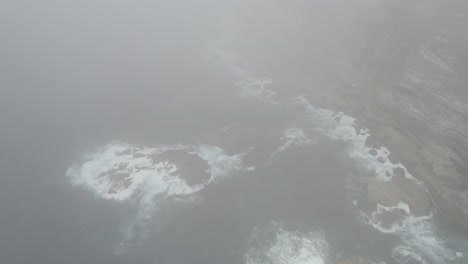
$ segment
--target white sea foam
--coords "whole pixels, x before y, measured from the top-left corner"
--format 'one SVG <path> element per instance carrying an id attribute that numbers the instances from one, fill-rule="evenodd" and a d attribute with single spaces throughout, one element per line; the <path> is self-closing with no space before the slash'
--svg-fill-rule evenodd
<path id="1" fill-rule="evenodd" d="M 456 260 L 456 254 L 447 247 L 444 237 L 436 228 L 433 222 L 428 219 L 419 219 L 413 221 L 411 225 L 407 225 L 399 231 L 399 235 L 403 241 L 403 245 L 396 247 L 393 254 L 394 258 L 402 263 L 400 259 L 410 256 L 422 261 L 421 263 L 444 264 Z"/>
<path id="2" fill-rule="evenodd" d="M 208 145 L 201 145 L 196 147 L 194 151 L 188 153 L 193 153 L 198 155 L 201 158 L 206 161 L 209 167 L 208 172 L 210 175 L 210 182 L 215 181 L 224 176 L 236 171 L 243 169 L 242 164 L 242 154 L 238 154 L 230 156 L 225 154 L 224 150 L 216 146 Z"/>
<path id="3" fill-rule="evenodd" d="M 354 160 L 363 168 L 370 172 L 374 172 L 377 177 L 382 180 L 389 181 L 397 174 L 397 170 L 401 170 L 406 178 L 414 178 L 401 162 L 394 163 L 389 159 L 390 151 L 384 146 L 376 147 L 370 147 L 366 145 L 367 140 L 371 133 L 366 129 L 357 129 L 354 118 L 341 112 L 337 112 L 330 110 L 313 106 L 308 99 L 304 96 L 282 99 L 278 98 L 275 92 L 267 87 L 273 82 L 271 78 L 258 78 L 249 70 L 247 64 L 242 62 L 241 56 L 233 52 L 229 52 L 221 48 L 231 39 L 227 38 L 212 45 L 212 52 L 214 60 L 228 69 L 234 74 L 237 79 L 236 85 L 241 89 L 243 95 L 247 95 L 266 103 L 275 104 L 289 105 L 302 107 L 308 115 L 313 129 L 318 131 L 333 140 L 347 141 L 349 144 L 347 151 L 349 156 Z"/>
<path id="4" fill-rule="evenodd" d="M 447 245 L 443 236 L 437 229 L 433 221 L 432 214 L 418 217 L 411 214 L 410 207 L 402 201 L 397 206 L 389 207 L 377 205 L 377 210 L 369 215 L 361 211 L 358 218 L 363 222 L 372 226 L 376 229 L 383 233 L 397 235 L 401 240 L 403 244 L 396 247 L 393 252 L 393 258 L 401 264 L 412 263 L 407 261 L 411 260 L 420 262 L 414 262 L 424 264 L 428 263 L 439 264 L 444 264 L 455 259 L 456 255 Z M 390 225 L 384 223 L 385 214 L 398 214 Z"/>
<path id="5" fill-rule="evenodd" d="M 167 195 L 180 195 L 189 194 L 197 191 L 199 187 L 190 187 L 186 184 L 185 180 L 181 179 L 177 173 L 178 169 L 176 165 L 167 161 L 159 162 L 154 161 L 150 156 L 162 153 L 167 150 L 178 150 L 188 148 L 187 146 L 178 145 L 176 146 L 164 146 L 160 148 L 140 148 L 126 143 L 114 141 L 100 148 L 94 152 L 85 154 L 80 161 L 71 166 L 68 170 L 66 174 L 74 185 L 80 186 L 91 191 L 98 197 L 111 200 L 120 201 L 125 201 L 135 197 L 136 194 L 144 189 L 144 185 L 151 184 L 155 187 L 151 192 L 160 193 L 167 192 Z"/>
<path id="6" fill-rule="evenodd" d="M 84 154 L 80 161 L 70 166 L 66 174 L 74 185 L 80 186 L 91 191 L 100 198 L 119 201 L 126 201 L 135 197 L 138 192 L 163 194 L 167 196 L 180 195 L 188 195 L 198 191 L 205 185 L 216 180 L 223 175 L 242 169 L 242 155 L 227 155 L 220 147 L 209 145 L 190 146 L 186 145 L 164 146 L 156 148 L 141 148 L 122 142 L 114 141 L 93 152 Z M 208 164 L 209 181 L 190 187 L 179 173 L 176 164 L 166 161 L 156 161 L 151 157 L 169 150 L 183 150 L 190 154 L 196 154 Z"/>
<path id="7" fill-rule="evenodd" d="M 372 225 L 376 229 L 384 233 L 394 233 L 417 221 L 425 219 L 430 219 L 433 215 L 426 216 L 416 217 L 411 214 L 410 207 L 405 203 L 400 201 L 397 206 L 389 206 L 389 207 L 377 204 L 377 210 L 369 214 L 366 213 L 359 209 L 359 214 L 358 219 L 363 223 Z M 387 218 L 393 218 L 390 220 Z M 388 223 L 389 220 L 392 223 Z"/>
<path id="8" fill-rule="evenodd" d="M 164 201 L 169 198 L 183 199 L 187 201 L 192 200 L 192 195 L 198 192 L 210 184 L 236 171 L 243 169 L 241 155 L 228 156 L 220 147 L 209 145 L 190 146 L 186 145 L 163 146 L 156 148 L 142 148 L 122 142 L 114 141 L 92 152 L 84 154 L 82 158 L 68 169 L 67 174 L 73 184 L 90 191 L 99 198 L 121 202 L 133 202 L 138 209 L 135 217 L 124 230 L 122 242 L 116 246 L 114 253 L 119 254 L 124 254 L 134 240 L 142 237 L 148 230 L 149 224 Z M 210 175 L 208 180 L 194 185 L 189 185 L 185 179 L 188 175 L 180 175 L 177 165 L 172 162 L 163 160 L 158 155 L 169 150 L 176 150 L 198 155 L 209 166 L 206 172 Z"/>
<path id="9" fill-rule="evenodd" d="M 98 197 L 111 200 L 124 201 L 132 198 L 135 194 L 150 177 L 157 178 L 163 180 L 164 175 L 169 175 L 174 173 L 177 169 L 174 164 L 164 163 L 155 163 L 149 158 L 149 154 L 155 154 L 163 150 L 155 149 L 143 149 L 121 142 L 112 142 L 93 152 L 84 154 L 81 160 L 70 167 L 66 174 L 74 185 L 80 186 L 91 191 Z"/>
<path id="10" fill-rule="evenodd" d="M 404 246 L 399 246 L 395 248 L 393 253 L 392 256 L 395 260 L 402 264 L 410 263 L 427 264 L 427 263 L 421 256 L 414 252 L 412 248 Z"/>
<path id="11" fill-rule="evenodd" d="M 280 140 L 284 143 L 278 149 L 278 150 L 273 153 L 272 152 L 272 156 L 277 154 L 286 150 L 292 146 L 305 146 L 310 144 L 313 143 L 313 140 L 309 139 L 303 129 L 297 127 L 293 127 L 287 129 L 283 131 L 283 135 Z"/>
<path id="12" fill-rule="evenodd" d="M 365 223 L 369 224 L 381 232 L 384 233 L 397 235 L 401 240 L 403 244 L 396 247 L 393 251 L 392 257 L 401 264 L 412 263 L 408 260 L 416 261 L 420 261 L 415 263 L 427 264 L 425 263 L 442 264 L 454 260 L 456 256 L 454 252 L 447 246 L 442 234 L 438 232 L 432 218 L 432 214 L 425 216 L 421 216 L 417 217 L 411 214 L 410 207 L 401 201 L 397 206 L 389 207 L 377 205 L 377 210 L 369 215 L 365 214 L 361 211 L 360 220 Z M 399 214 L 390 225 L 382 223 L 386 214 L 393 214 L 391 213 Z"/>
<path id="13" fill-rule="evenodd" d="M 389 181 L 397 174 L 397 170 L 403 171 L 406 178 L 414 178 L 402 163 L 393 163 L 389 158 L 390 152 L 384 145 L 377 148 L 367 146 L 366 143 L 370 134 L 367 129 L 357 129 L 354 118 L 341 112 L 338 112 L 313 106 L 307 98 L 303 96 L 293 98 L 279 99 L 274 91 L 271 90 L 267 87 L 273 82 L 271 78 L 258 78 L 249 70 L 247 64 L 243 63 L 241 57 L 235 53 L 223 50 L 222 46 L 229 42 L 229 38 L 212 45 L 212 52 L 214 60 L 224 66 L 232 72 L 238 80 L 236 84 L 241 90 L 243 95 L 246 95 L 266 103 L 298 106 L 304 108 L 314 129 L 333 140 L 339 140 L 348 142 L 349 144 L 347 151 L 350 157 L 356 161 L 359 165 L 368 171 L 374 172 L 377 177 L 382 180 Z"/>
<path id="14" fill-rule="evenodd" d="M 377 148 L 367 146 L 366 143 L 370 134 L 368 129 L 357 129 L 354 118 L 341 112 L 337 112 L 313 106 L 304 96 L 302 96 L 289 100 L 292 103 L 303 107 L 308 114 L 314 129 L 333 140 L 337 140 L 344 141 L 349 143 L 347 150 L 349 157 L 356 161 L 359 166 L 370 172 L 374 172 L 377 178 L 384 181 L 389 181 L 397 174 L 397 170 L 401 170 L 406 178 L 415 179 L 401 162 L 394 163 L 389 159 L 390 151 L 383 145 Z"/>
<path id="15" fill-rule="evenodd" d="M 275 222 L 266 228 L 255 229 L 249 242 L 250 248 L 248 252 L 244 256 L 246 264 L 282 264 L 286 263 L 291 264 L 324 264 L 328 262 L 329 249 L 328 244 L 322 231 L 314 231 L 304 232 L 287 230 L 282 223 Z"/>
<path id="16" fill-rule="evenodd" d="M 248 65 L 242 62 L 242 57 L 235 53 L 228 51 L 222 47 L 230 43 L 233 37 L 231 36 L 216 42 L 211 45 L 211 54 L 212 60 L 226 68 L 233 74 L 238 81 L 236 82 L 236 86 L 240 88 L 242 97 L 243 96 L 255 98 L 265 103 L 276 104 L 280 103 L 280 101 L 276 99 L 276 93 L 266 87 L 272 84 L 272 78 L 261 78 L 257 77 L 248 69 Z"/>
<path id="17" fill-rule="evenodd" d="M 366 144 L 370 134 L 367 129 L 358 129 L 354 118 L 341 112 L 334 111 L 313 106 L 305 96 L 283 99 L 278 99 L 276 93 L 267 88 L 273 81 L 269 78 L 256 78 L 253 74 L 235 53 L 222 51 L 220 47 L 216 47 L 217 61 L 222 62 L 229 69 L 235 69 L 231 72 L 238 78 L 237 86 L 246 94 L 263 102 L 277 104 L 302 107 L 308 115 L 310 124 L 312 129 L 333 140 L 348 142 L 347 152 L 348 156 L 355 161 L 358 166 L 375 175 L 377 179 L 384 181 L 390 181 L 400 173 L 406 178 L 414 180 L 423 185 L 421 181 L 415 179 L 401 162 L 392 162 L 390 158 L 390 151 L 384 146 L 374 147 Z M 360 218 L 365 220 L 375 228 L 384 233 L 392 233 L 400 236 L 405 244 L 397 249 L 395 255 L 402 259 L 413 256 L 416 260 L 418 256 L 423 260 L 428 259 L 430 263 L 446 263 L 446 261 L 455 259 L 456 255 L 448 249 L 441 237 L 436 231 L 432 218 L 432 213 L 428 216 L 416 217 L 411 214 L 409 206 L 401 202 L 396 207 L 386 207 L 379 205 L 376 212 L 366 216 L 362 211 Z M 379 218 L 384 212 L 401 211 L 401 218 L 397 224 L 389 227 L 383 225 Z M 264 260 L 254 259 L 248 259 L 247 263 L 277 263 L 269 259 L 269 255 L 265 254 Z M 284 263 L 293 263 L 287 261 Z"/>
<path id="18" fill-rule="evenodd" d="M 267 78 L 259 78 L 249 77 L 244 80 L 240 81 L 236 84 L 242 91 L 242 95 L 255 98 L 262 101 L 266 103 L 279 104 L 277 103 L 281 103 L 275 99 L 276 93 L 275 93 L 267 88 L 268 85 L 272 84 L 272 80 Z"/>

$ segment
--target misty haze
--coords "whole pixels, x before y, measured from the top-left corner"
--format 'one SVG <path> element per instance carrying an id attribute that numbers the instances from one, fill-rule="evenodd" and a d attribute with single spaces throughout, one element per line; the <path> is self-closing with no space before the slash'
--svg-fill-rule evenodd
<path id="1" fill-rule="evenodd" d="M 316 264 L 468 264 L 468 1 L 464 0 L 151 0 L 41 0 L 0 0 L 0 231 L 0 263 L 13 264 Z"/>

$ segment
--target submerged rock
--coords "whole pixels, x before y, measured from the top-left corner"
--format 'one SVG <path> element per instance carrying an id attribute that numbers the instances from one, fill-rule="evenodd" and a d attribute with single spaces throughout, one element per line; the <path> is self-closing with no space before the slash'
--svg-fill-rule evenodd
<path id="1" fill-rule="evenodd" d="M 200 156 L 195 153 L 185 150 L 168 150 L 160 154 L 152 156 L 155 162 L 162 162 L 166 161 L 176 165 L 178 169 L 178 174 L 186 181 L 189 186 L 193 186 L 205 183 L 210 180 L 209 167 L 207 161 L 203 160 Z"/>

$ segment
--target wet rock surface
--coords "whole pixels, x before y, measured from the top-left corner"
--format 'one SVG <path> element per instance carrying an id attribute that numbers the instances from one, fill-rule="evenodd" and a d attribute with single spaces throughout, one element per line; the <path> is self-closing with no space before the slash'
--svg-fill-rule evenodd
<path id="1" fill-rule="evenodd" d="M 387 182 L 376 180 L 370 181 L 367 185 L 367 200 L 372 203 L 381 205 L 387 207 L 392 207 L 397 206 L 401 201 L 410 207 L 411 212 L 417 216 L 428 215 L 430 211 L 430 200 L 426 193 L 423 185 L 412 179 L 400 178 L 396 178 L 391 181 Z"/>
<path id="2" fill-rule="evenodd" d="M 386 0 L 381 2 L 357 1 L 344 17 L 340 11 L 330 9 L 329 30 L 317 15 L 306 21 L 317 19 L 316 23 L 320 28 L 308 28 L 305 36 L 299 24 L 290 23 L 290 27 L 298 30 L 276 33 L 265 29 L 263 33 L 258 33 L 261 26 L 253 23 L 256 39 L 265 38 L 265 45 L 257 45 L 267 50 L 251 49 L 249 56 L 254 57 L 263 65 L 270 65 L 268 71 L 279 80 L 271 87 L 282 96 L 296 96 L 303 93 L 315 106 L 347 112 L 370 130 L 372 140 L 389 148 L 408 169 L 413 176 L 425 183 L 438 208 L 468 233 L 468 224 L 468 42 L 466 30 L 468 26 L 468 4 L 463 0 L 447 1 L 438 0 L 422 1 L 394 1 Z M 370 182 L 367 197 L 375 203 L 394 204 L 399 199 L 406 199 L 412 209 L 423 215 L 427 211 L 430 203 L 418 184 L 411 183 L 384 183 Z M 283 46 L 294 47 L 294 43 L 310 43 L 315 49 L 293 49 L 281 53 L 281 48 L 268 45 L 273 40 Z M 266 57 L 273 52 L 281 59 L 281 63 L 272 64 Z M 324 36 L 324 27 L 326 32 L 333 32 Z M 284 18 L 280 23 L 289 23 Z M 282 35 L 277 40 L 275 34 Z"/>
<path id="3" fill-rule="evenodd" d="M 399 52 L 391 64 L 400 69 L 395 76 L 383 78 L 372 75 L 373 87 L 364 87 L 360 93 L 370 89 L 369 98 L 364 105 L 353 107 L 358 116 L 364 117 L 375 135 L 394 152 L 400 157 L 414 175 L 426 183 L 439 207 L 468 232 L 467 168 L 468 160 L 467 150 L 468 144 L 468 105 L 466 73 L 468 69 L 466 63 L 468 39 L 460 28 L 468 24 L 466 14 L 468 10 L 467 5 L 459 1 L 446 2 L 440 1 L 433 1 L 436 8 L 429 13 L 423 24 L 419 25 L 411 20 L 410 16 L 402 15 L 402 19 L 413 27 L 393 33 L 390 39 L 395 42 L 403 36 L 397 34 L 410 34 L 409 31 L 420 32 L 420 36 L 402 47 L 373 47 L 380 50 Z M 385 71 L 384 65 L 379 65 L 376 73 Z M 423 3 L 415 3 L 415 8 L 423 6 Z M 402 185 L 408 188 L 417 192 L 417 188 Z M 349 105 L 357 105 L 350 100 Z M 428 23 L 435 26 L 427 28 Z"/>

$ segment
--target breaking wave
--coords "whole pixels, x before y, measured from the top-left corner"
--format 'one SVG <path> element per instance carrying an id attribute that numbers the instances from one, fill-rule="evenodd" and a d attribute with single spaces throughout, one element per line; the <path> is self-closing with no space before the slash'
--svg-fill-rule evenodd
<path id="1" fill-rule="evenodd" d="M 114 253 L 120 255 L 126 253 L 135 242 L 145 237 L 158 220 L 158 214 L 167 203 L 176 201 L 190 204 L 197 199 L 195 195 L 209 185 L 216 182 L 233 173 L 244 170 L 254 170 L 260 163 L 244 169 L 243 160 L 249 152 L 231 155 L 226 154 L 224 149 L 210 144 L 161 146 L 153 148 L 141 147 L 118 141 L 114 141 L 92 151 L 83 154 L 79 160 L 70 166 L 66 174 L 72 184 L 89 191 L 99 198 L 120 203 L 130 203 L 137 208 L 137 212 L 128 225 L 123 228 L 123 240 L 114 248 Z M 282 135 L 278 135 L 278 141 L 282 142 L 277 151 L 267 154 L 273 156 L 293 146 L 300 146 L 312 143 L 301 128 L 290 128 L 284 130 Z"/>
<path id="2" fill-rule="evenodd" d="M 346 154 L 361 168 L 375 176 L 375 179 L 385 182 L 390 182 L 396 177 L 402 177 L 415 182 L 426 190 L 424 183 L 413 177 L 401 162 L 393 162 L 390 158 L 390 151 L 383 145 L 377 147 L 366 144 L 370 135 L 369 129 L 356 127 L 356 119 L 342 112 L 338 112 L 313 106 L 306 96 L 280 99 L 275 92 L 266 87 L 274 82 L 271 78 L 256 78 L 237 54 L 223 50 L 223 45 L 230 43 L 226 39 L 213 45 L 213 59 L 227 68 L 239 80 L 236 84 L 244 94 L 267 104 L 300 107 L 308 117 L 308 124 L 305 128 L 315 131 L 332 140 L 343 141 L 347 143 Z M 458 257 L 448 248 L 432 221 L 432 213 L 426 216 L 414 216 L 411 211 L 409 205 L 401 201 L 394 206 L 388 207 L 377 204 L 377 211 L 366 213 L 358 208 L 358 204 L 354 202 L 355 209 L 359 211 L 358 219 L 383 233 L 394 234 L 401 238 L 403 245 L 396 247 L 393 253 L 393 258 L 401 263 L 413 263 L 408 260 L 417 261 L 421 263 L 445 263 Z M 248 255 L 246 263 L 276 263 L 289 254 L 301 256 L 302 252 L 286 249 L 284 254 L 271 250 L 279 247 L 271 246 L 269 250 L 264 250 L 261 258 Z M 322 263 L 322 259 L 318 258 L 307 263 Z M 387 224 L 384 219 L 389 215 L 394 218 Z M 285 248 L 289 247 L 282 242 L 275 242 Z M 301 261 L 285 263 L 306 263 Z M 278 231 L 279 234 L 287 235 Z"/>
<path id="3" fill-rule="evenodd" d="M 193 195 L 212 183 L 236 171 L 243 169 L 241 155 L 226 155 L 222 149 L 216 146 L 206 145 L 193 146 L 185 145 L 163 146 L 155 148 L 142 148 L 122 142 L 114 141 L 92 152 L 84 154 L 81 159 L 69 168 L 66 174 L 74 185 L 81 187 L 92 192 L 96 197 L 117 202 L 130 202 L 135 204 L 138 209 L 134 218 L 124 230 L 123 241 L 116 246 L 114 254 L 124 254 L 134 240 L 144 236 L 152 219 L 162 203 L 172 198 L 189 202 L 193 199 Z M 189 168 L 183 168 L 189 165 Z"/>
<path id="4" fill-rule="evenodd" d="M 274 91 L 271 90 L 266 87 L 274 82 L 271 78 L 259 78 L 254 75 L 242 61 L 241 57 L 233 52 L 229 52 L 222 49 L 222 46 L 229 43 L 229 38 L 216 42 L 212 46 L 212 59 L 219 64 L 230 70 L 238 80 L 236 86 L 240 88 L 242 95 L 248 96 L 270 104 L 279 104 L 286 106 L 301 107 L 308 116 L 310 125 L 312 129 L 333 140 L 339 140 L 348 142 L 350 144 L 347 150 L 349 156 L 365 169 L 374 173 L 379 179 L 389 181 L 401 170 L 406 178 L 415 179 L 401 162 L 395 163 L 390 160 L 390 152 L 385 146 L 375 147 L 370 147 L 366 145 L 367 140 L 371 133 L 366 129 L 358 129 L 355 123 L 356 119 L 342 112 L 338 112 L 313 106 L 305 96 L 290 98 L 280 99 Z"/>
<path id="5" fill-rule="evenodd" d="M 258 228 L 254 229 L 249 242 L 250 248 L 248 252 L 244 255 L 245 264 L 281 264 L 285 263 L 294 264 L 324 264 L 328 262 L 329 248 L 328 243 L 322 231 L 318 230 L 304 232 L 287 230 L 281 222 L 274 222 L 265 228 Z"/>
<path id="6" fill-rule="evenodd" d="M 408 263 L 419 263 L 423 264 L 430 263 L 452 263 L 458 258 L 456 253 L 455 253 L 446 246 L 446 241 L 443 235 L 436 228 L 433 222 L 428 219 L 415 219 L 411 225 L 407 225 L 398 232 L 400 236 L 403 244 L 395 248 L 392 255 L 394 259 L 403 264 Z"/>
<path id="7" fill-rule="evenodd" d="M 143 186 L 149 183 L 158 188 L 151 190 L 155 193 L 167 193 L 167 195 L 173 195 L 177 194 L 181 195 L 193 193 L 200 189 L 201 185 L 189 187 L 184 180 L 179 177 L 176 173 L 178 169 L 176 165 L 170 162 L 161 160 L 153 159 L 152 156 L 156 156 L 168 150 L 182 150 L 188 148 L 185 146 L 179 146 L 155 148 L 140 148 L 126 143 L 114 141 L 94 151 L 83 155 L 80 161 L 71 166 L 68 170 L 66 174 L 71 180 L 72 184 L 82 187 L 94 193 L 97 197 L 110 200 L 121 201 L 125 201 L 135 197 L 138 192 L 145 188 Z"/>
<path id="8" fill-rule="evenodd" d="M 297 127 L 293 127 L 285 130 L 283 132 L 281 139 L 283 143 L 278 149 L 278 150 L 273 153 L 272 152 L 272 156 L 284 151 L 293 146 L 305 146 L 316 142 L 312 141 L 306 134 L 303 129 Z"/>
<path id="9" fill-rule="evenodd" d="M 192 203 L 195 195 L 209 185 L 232 173 L 243 170 L 254 170 L 257 164 L 245 169 L 242 160 L 244 153 L 231 155 L 227 155 L 224 149 L 216 146 L 203 144 L 162 146 L 154 148 L 140 147 L 118 141 L 114 141 L 93 151 L 86 153 L 74 164 L 69 168 L 66 175 L 74 185 L 92 192 L 96 197 L 121 203 L 128 202 L 137 206 L 137 211 L 129 225 L 124 228 L 122 241 L 115 248 L 115 254 L 124 254 L 135 240 L 143 237 L 147 234 L 156 214 L 166 202 L 174 200 Z M 268 152 L 271 157 L 293 146 L 302 146 L 314 143 L 309 135 L 318 133 L 332 140 L 347 142 L 346 153 L 359 167 L 375 176 L 378 181 L 391 182 L 396 177 L 400 177 L 423 184 L 412 176 L 401 162 L 393 162 L 390 158 L 390 151 L 384 146 L 368 146 L 369 130 L 357 127 L 354 118 L 342 112 L 337 112 L 313 106 L 306 96 L 290 98 L 279 98 L 276 93 L 268 88 L 274 81 L 270 78 L 257 78 L 235 53 L 224 51 L 221 47 L 229 41 L 225 40 L 213 44 L 213 59 L 224 66 L 236 77 L 236 84 L 242 96 L 256 99 L 266 104 L 290 107 L 301 110 L 308 119 L 303 125 L 285 129 L 278 138 L 281 143 L 274 152 Z M 393 250 L 393 258 L 400 263 L 445 263 L 456 259 L 460 256 L 448 249 L 442 235 L 438 232 L 432 220 L 432 214 L 425 216 L 415 216 L 406 202 L 400 201 L 395 206 L 376 205 L 376 210 L 369 212 L 361 211 L 357 203 L 353 203 L 359 212 L 358 219 L 383 233 L 398 235 L 403 242 Z M 290 231 L 282 223 L 273 222 L 269 227 L 255 229 L 250 240 L 250 248 L 244 257 L 246 264 L 258 264 L 262 263 L 321 264 L 328 263 L 329 246 L 322 231 Z"/>

